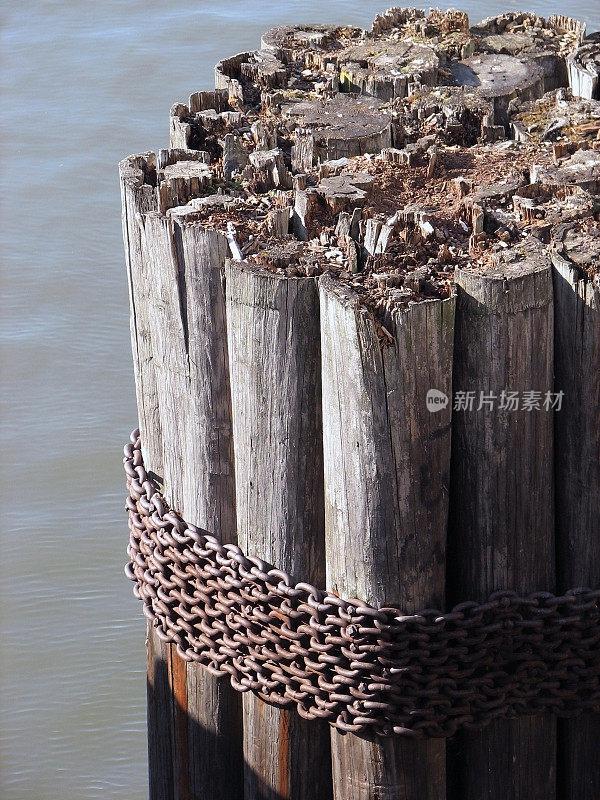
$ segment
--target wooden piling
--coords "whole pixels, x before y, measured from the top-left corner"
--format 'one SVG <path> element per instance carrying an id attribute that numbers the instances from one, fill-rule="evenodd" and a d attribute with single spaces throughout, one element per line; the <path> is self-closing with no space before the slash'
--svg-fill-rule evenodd
<path id="1" fill-rule="evenodd" d="M 321 300 L 327 585 L 343 597 L 355 597 L 376 605 L 396 605 L 411 614 L 424 607 L 443 607 L 450 448 L 450 409 L 454 300 L 435 300 L 392 311 L 393 345 L 381 347 L 372 315 L 358 304 L 355 296 L 328 276 L 321 277 Z M 445 741 L 437 740 L 410 741 L 399 737 L 366 739 L 332 730 L 332 755 L 335 800 L 440 800 L 445 797 Z M 434 414 L 427 409 L 427 392 L 432 389 L 447 396 L 449 402 Z"/>
<path id="2" fill-rule="evenodd" d="M 451 512 L 448 575 L 452 603 L 468 599 L 483 601 L 493 591 L 509 587 L 523 593 L 554 589 L 553 438 L 552 412 L 543 408 L 545 393 L 553 388 L 553 325 L 552 280 L 549 256 L 537 242 L 530 240 L 480 270 L 456 270 L 458 292 L 454 355 L 454 406 L 452 431 Z M 495 721 L 482 730 L 459 733 L 456 752 L 458 775 L 457 800 L 552 800 L 555 796 L 556 762 L 556 720 L 549 715 Z M 501 409 L 502 392 L 517 392 L 521 404 L 527 391 L 540 392 L 532 411 Z M 474 392 L 473 406 L 463 407 L 470 401 L 462 392 Z"/>
<path id="3" fill-rule="evenodd" d="M 302 581 L 324 586 L 323 478 L 321 424 L 319 319 L 317 286 L 314 278 L 287 278 L 246 262 L 227 261 L 226 292 L 233 417 L 239 545 Z M 247 693 L 244 697 L 245 800 L 328 800 L 331 796 L 329 736 L 327 723 L 303 720 L 295 710 L 280 710 Z"/>
<path id="4" fill-rule="evenodd" d="M 149 328 L 150 324 L 148 301 L 148 270 L 143 248 L 144 237 L 143 214 L 158 209 L 156 162 L 155 153 L 149 152 L 129 157 L 120 162 L 119 167 L 122 207 L 122 224 L 131 312 L 130 327 L 138 416 L 145 462 L 151 471 L 162 477 L 162 440 L 160 430 L 156 380 L 152 366 L 152 354 Z"/>
<path id="5" fill-rule="evenodd" d="M 230 401 L 221 269 L 228 248 L 225 237 L 165 215 L 165 205 L 176 204 L 175 184 L 162 185 L 160 170 L 133 214 L 138 231 L 131 229 L 127 190 L 125 199 L 128 238 L 126 246 L 137 262 L 131 265 L 132 330 L 135 334 L 134 360 L 141 387 L 140 417 L 146 462 L 164 488 L 165 496 L 188 520 L 228 542 L 235 539 L 235 494 L 232 455 Z M 149 731 L 150 800 L 202 798 L 206 800 L 237 800 L 241 792 L 241 701 L 227 682 L 217 680 L 197 664 L 184 662 L 173 645 L 164 645 L 151 627 L 148 633 Z M 187 198 L 185 163 L 195 164 L 183 151 L 162 161 L 179 165 L 178 184 Z M 163 213 L 152 210 L 162 206 Z"/>
<path id="6" fill-rule="evenodd" d="M 555 392 L 561 403 L 555 414 L 555 450 L 557 569 L 559 592 L 578 586 L 596 587 L 600 585 L 600 368 L 600 289 L 570 258 L 562 243 L 552 251 L 555 307 Z M 600 795 L 600 767 L 598 763 L 597 745 L 600 740 L 600 714 L 589 712 L 575 719 L 559 722 L 560 759 L 559 764 L 559 784 L 563 800 L 596 800 Z"/>
<path id="7" fill-rule="evenodd" d="M 228 249 L 225 236 L 180 217 L 151 212 L 144 220 L 153 294 L 151 329 L 154 368 L 156 373 L 163 444 L 164 492 L 170 503 L 188 520 L 228 543 L 236 539 L 235 494 L 230 397 L 222 269 Z M 171 680 L 174 702 L 174 767 L 175 799 L 237 800 L 241 792 L 241 700 L 226 680 L 218 680 L 197 664 L 184 662 L 171 645 Z"/>
<path id="8" fill-rule="evenodd" d="M 123 159 L 119 166 L 122 206 L 122 221 L 131 313 L 130 326 L 138 415 L 144 459 L 149 471 L 162 482 L 163 471 L 162 435 L 159 420 L 158 400 L 150 334 L 150 312 L 148 268 L 144 245 L 143 214 L 157 209 L 158 203 L 156 188 L 156 159 L 154 153 L 149 152 Z M 159 638 L 154 627 L 147 623 L 147 706 L 149 783 L 151 800 L 162 798 L 170 800 L 174 797 L 172 746 L 172 696 L 169 682 L 170 646 Z"/>

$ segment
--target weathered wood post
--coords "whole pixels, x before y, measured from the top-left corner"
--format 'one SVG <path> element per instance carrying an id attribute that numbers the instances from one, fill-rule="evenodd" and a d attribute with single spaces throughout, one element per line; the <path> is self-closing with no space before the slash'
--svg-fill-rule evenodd
<path id="1" fill-rule="evenodd" d="M 372 315 L 359 306 L 355 295 L 326 275 L 321 280 L 321 302 L 327 585 L 344 597 L 355 597 L 374 605 L 394 605 L 412 614 L 422 607 L 443 607 L 450 450 L 450 403 L 434 414 L 427 409 L 427 392 L 432 389 L 451 396 L 454 299 L 426 301 L 392 311 L 393 344 L 381 347 Z M 333 730 L 331 735 L 335 800 L 415 800 L 442 800 L 445 796 L 445 740 L 410 741 L 399 737 L 367 739 Z"/>
<path id="2" fill-rule="evenodd" d="M 454 352 L 454 406 L 452 432 L 451 516 L 448 576 L 452 603 L 468 599 L 483 600 L 496 590 L 510 587 L 521 593 L 554 588 L 553 437 L 552 411 L 544 408 L 545 393 L 553 389 L 553 316 L 552 277 L 549 256 L 537 242 L 529 239 L 525 245 L 504 251 L 500 259 L 481 270 L 458 269 L 456 273 L 458 292 Z M 466 800 L 503 800 L 508 796 L 517 800 L 550 800 L 555 797 L 556 761 L 556 720 L 550 715 L 497 720 L 481 730 L 460 733 L 457 753 L 460 785 L 456 796 Z M 529 411 L 521 405 L 529 396 Z"/>
<path id="3" fill-rule="evenodd" d="M 143 214 L 158 209 L 158 199 L 156 189 L 156 159 L 154 153 L 148 152 L 122 160 L 119 167 L 122 207 L 122 221 L 130 304 L 131 308 L 130 325 L 136 393 L 140 429 L 142 436 L 144 457 L 151 470 L 162 477 L 162 447 L 160 432 L 156 379 L 152 365 L 149 313 L 135 314 L 135 302 L 148 306 L 147 264 L 143 250 Z"/>
<path id="4" fill-rule="evenodd" d="M 149 152 L 125 159 L 119 165 L 122 204 L 122 220 L 130 303 L 130 326 L 138 415 L 144 458 L 150 472 L 162 478 L 163 470 L 162 438 L 160 429 L 158 401 L 150 335 L 150 316 L 148 267 L 143 248 L 143 214 L 157 209 L 158 203 L 156 188 L 156 155 Z M 164 722 L 171 719 L 171 689 L 169 685 L 170 646 L 159 638 L 154 627 L 148 622 L 147 629 L 147 699 L 149 779 L 151 798 L 173 798 L 172 726 Z"/>
<path id="5" fill-rule="evenodd" d="M 597 267 L 600 253 L 597 240 L 589 236 L 585 225 L 565 224 L 557 234 L 552 252 L 555 307 L 555 390 L 562 406 L 555 412 L 555 453 L 557 568 L 559 592 L 578 586 L 600 586 L 600 287 L 584 270 Z M 565 800 L 594 800 L 600 796 L 600 769 L 597 756 L 597 744 L 600 739 L 600 714 L 590 712 L 576 719 L 559 723 L 561 793 Z"/>
<path id="6" fill-rule="evenodd" d="M 597 800 L 600 781 L 594 747 L 600 733 L 599 715 L 590 712 L 557 726 L 556 715 L 598 708 L 597 603 L 575 597 L 521 601 L 513 593 L 566 591 L 579 584 L 600 585 L 600 310 L 598 204 L 600 173 L 596 46 L 580 48 L 585 26 L 569 18 L 510 12 L 471 28 L 464 12 L 393 8 L 377 17 L 370 32 L 347 26 L 280 26 L 264 34 L 260 51 L 240 53 L 216 65 L 216 91 L 196 92 L 170 110 L 170 149 L 131 157 L 120 164 L 135 374 L 142 447 L 126 453 L 132 535 L 127 572 L 156 627 L 147 628 L 150 800 Z M 209 654 L 212 671 L 232 678 L 218 681 L 196 663 Z M 199 526 L 220 541 L 210 540 L 185 524 Z M 578 100 L 565 89 L 569 72 Z M 448 615 L 443 608 L 468 602 Z"/>
<path id="7" fill-rule="evenodd" d="M 168 205 L 175 205 L 181 193 L 186 202 L 190 183 L 198 180 L 198 161 L 181 151 L 172 158 L 163 157 L 163 167 L 177 167 L 154 178 L 157 211 L 138 205 L 133 214 L 141 245 L 132 286 L 132 329 L 135 335 L 134 356 L 137 374 L 148 379 L 153 391 L 142 404 L 140 419 L 148 419 L 147 404 L 152 402 L 152 429 L 147 425 L 142 435 L 149 468 L 158 475 L 168 501 L 190 521 L 226 541 L 233 541 L 236 533 L 231 418 L 224 302 L 221 271 L 227 251 L 226 237 L 202 228 L 184 217 L 166 215 Z M 164 645 L 150 628 L 148 636 L 149 665 L 150 793 L 151 798 L 235 800 L 241 793 L 241 699 L 226 682 L 218 681 L 199 665 L 183 661 L 173 644 Z"/>
<path id="8" fill-rule="evenodd" d="M 239 546 L 303 581 L 322 586 L 325 580 L 324 557 L 323 480 L 319 312 L 317 284 L 314 278 L 288 278 L 250 263 L 228 260 L 226 271 L 228 333 L 231 370 Z M 329 735 L 327 723 L 303 720 L 296 711 L 269 706 L 253 694 L 244 694 L 245 800 L 328 800 L 331 796 Z"/>

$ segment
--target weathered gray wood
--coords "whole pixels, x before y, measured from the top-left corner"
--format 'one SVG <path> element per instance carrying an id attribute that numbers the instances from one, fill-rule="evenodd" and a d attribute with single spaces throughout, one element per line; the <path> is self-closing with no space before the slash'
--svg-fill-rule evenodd
<path id="1" fill-rule="evenodd" d="M 163 455 L 165 486 L 169 501 L 191 522 L 202 527 L 226 542 L 234 542 L 236 526 L 231 416 L 225 313 L 221 270 L 228 252 L 226 236 L 216 231 L 204 229 L 199 223 L 185 221 L 177 216 L 151 213 L 144 219 L 153 291 L 152 339 L 154 363 L 159 391 L 160 422 L 163 433 Z"/>
<path id="2" fill-rule="evenodd" d="M 318 293 L 314 278 L 288 279 L 246 262 L 226 262 L 226 295 L 232 395 L 239 544 L 245 551 L 264 559 L 291 574 L 297 580 L 324 586 L 323 480 L 322 463 Z M 328 725 L 320 722 L 306 722 L 293 710 L 280 710 L 265 704 L 253 694 L 244 695 L 245 800 L 328 800 L 331 784 Z"/>
<path id="3" fill-rule="evenodd" d="M 388 112 L 381 108 L 382 103 L 374 98 L 345 94 L 339 94 L 328 100 L 307 100 L 283 105 L 281 111 L 283 118 L 288 119 L 301 128 L 303 134 L 312 132 L 314 141 L 313 158 L 318 156 L 322 160 L 330 160 L 370 153 L 378 153 L 383 149 L 391 146 L 391 118 Z"/>
<path id="4" fill-rule="evenodd" d="M 143 213 L 157 209 L 156 178 L 156 161 L 154 153 L 149 152 L 124 159 L 119 165 L 122 207 L 122 222 L 130 304 L 130 328 L 139 423 L 141 433 L 144 461 L 150 470 L 162 477 L 162 449 L 158 419 L 158 404 L 155 375 L 152 366 L 148 296 L 147 266 L 143 249 Z"/>
<path id="5" fill-rule="evenodd" d="M 190 138 L 192 126 L 188 121 L 190 114 L 189 107 L 181 103 L 175 103 L 171 108 L 170 112 L 169 131 L 170 148 L 185 149 L 189 147 Z"/>
<path id="6" fill-rule="evenodd" d="M 355 208 L 366 205 L 368 198 L 372 195 L 375 183 L 373 176 L 363 172 L 344 174 L 322 178 L 315 190 L 324 200 L 331 213 L 335 215 L 345 211 L 352 212 Z"/>
<path id="7" fill-rule="evenodd" d="M 228 104 L 232 107 L 239 108 L 243 108 L 245 100 L 244 93 L 244 89 L 240 80 L 240 69 L 242 64 L 247 61 L 251 54 L 247 51 L 224 59 L 215 66 L 215 90 L 227 90 L 228 94 Z"/>
<path id="8" fill-rule="evenodd" d="M 227 252 L 226 238 L 220 234 L 152 211 L 144 217 L 145 249 L 147 253 L 152 361 L 155 373 L 159 410 L 159 427 L 162 433 L 162 458 L 165 496 L 170 504 L 188 520 L 227 542 L 235 540 L 235 497 L 227 349 L 221 269 Z M 225 680 L 218 681 L 198 665 L 184 662 L 170 645 L 169 685 L 172 696 L 172 744 L 173 796 L 178 800 L 200 797 L 207 800 L 237 800 L 241 793 L 241 700 Z M 155 724 L 165 726 L 165 720 L 155 720 Z"/>
<path id="9" fill-rule="evenodd" d="M 600 42 L 595 41 L 591 42 L 584 42 L 582 46 L 568 56 L 567 63 L 570 85 L 574 96 L 589 99 L 600 99 Z"/>
<path id="10" fill-rule="evenodd" d="M 355 38 L 362 34 L 361 29 L 348 26 L 341 26 L 317 24 L 305 24 L 301 25 L 282 25 L 272 28 L 263 34 L 261 38 L 261 49 L 274 53 L 277 57 L 286 64 L 297 62 L 311 63 L 323 69 L 325 60 L 329 60 L 330 53 L 339 48 L 339 42 L 347 38 Z"/>
<path id="11" fill-rule="evenodd" d="M 425 397 L 431 388 L 450 396 L 451 389 L 454 300 L 417 303 L 406 310 L 392 309 L 393 346 L 381 349 L 371 315 L 357 304 L 357 298 L 327 275 L 320 279 L 321 295 L 327 587 L 346 597 L 356 597 L 372 604 L 397 605 L 410 614 L 424 607 L 442 607 L 444 600 L 444 577 L 450 455 L 450 405 L 435 413 L 428 411 Z M 332 756 L 335 800 L 440 800 L 445 797 L 445 743 L 440 740 L 408 741 L 393 737 L 371 741 L 332 730 Z"/>
<path id="12" fill-rule="evenodd" d="M 244 147 L 240 137 L 233 134 L 225 134 L 223 141 L 223 155 L 222 159 L 223 173 L 223 177 L 225 181 L 230 181 L 234 172 L 238 172 L 245 167 L 248 162 L 248 155 Z"/>
<path id="13" fill-rule="evenodd" d="M 551 15 L 546 19 L 531 12 L 517 11 L 510 11 L 486 19 L 474 26 L 470 31 L 482 38 L 478 44 L 485 51 L 495 53 L 506 53 L 512 55 L 524 54 L 542 62 L 550 56 L 564 55 L 579 45 L 585 32 L 585 23 L 565 15 Z"/>
<path id="14" fill-rule="evenodd" d="M 251 167 L 252 183 L 254 190 L 262 192 L 267 192 L 275 188 L 287 189 L 292 187 L 292 178 L 284 163 L 282 151 L 277 148 L 271 151 L 257 150 L 250 154 L 249 159 Z"/>
<path id="15" fill-rule="evenodd" d="M 195 159 L 193 160 L 179 160 L 166 166 L 160 171 L 158 189 L 159 209 L 163 214 L 170 208 L 185 204 L 191 199 L 197 197 L 211 185 L 213 176 L 210 166 L 202 161 Z M 186 153 L 186 150 L 178 152 Z"/>
<path id="16" fill-rule="evenodd" d="M 578 186 L 593 193 L 600 193 L 600 152 L 595 150 L 579 150 L 573 155 L 559 164 L 546 167 L 534 165 L 531 174 L 531 181 L 554 193 L 566 187 Z"/>
<path id="17" fill-rule="evenodd" d="M 123 232 L 130 302 L 130 326 L 138 415 L 145 465 L 161 482 L 163 477 L 162 439 L 150 333 L 150 293 L 147 258 L 144 249 L 143 214 L 157 209 L 156 176 L 156 159 L 154 153 L 149 152 L 124 159 L 119 165 L 121 191 Z M 147 708 L 148 730 L 149 794 L 151 800 L 172 800 L 174 793 L 172 751 L 172 695 L 169 683 L 170 647 L 160 640 L 153 626 L 147 623 Z"/>
<path id="18" fill-rule="evenodd" d="M 453 76 L 458 85 L 476 87 L 484 99 L 492 101 L 494 109 L 494 124 L 505 125 L 508 121 L 508 103 L 516 96 L 528 101 L 541 97 L 545 92 L 544 74 L 541 66 L 531 59 L 519 58 L 501 53 L 487 53 L 473 56 L 460 62 L 453 63 L 450 68 Z"/>
<path id="19" fill-rule="evenodd" d="M 554 160 L 572 154 L 582 147 L 584 140 L 592 144 L 597 137 L 600 127 L 600 101 L 573 98 L 565 91 L 545 95 L 536 101 L 519 104 L 511 116 L 511 126 L 514 138 L 519 141 L 554 142 Z"/>
<path id="20" fill-rule="evenodd" d="M 575 586 L 600 587 L 600 287 L 592 282 L 569 257 L 569 239 L 552 253 L 554 270 L 555 326 L 555 391 L 564 393 L 561 410 L 555 413 L 555 448 L 557 565 L 558 589 L 563 591 Z M 600 795 L 600 768 L 597 755 L 597 746 L 600 739 L 600 714 L 586 713 L 580 717 L 559 723 L 561 782 L 564 800 L 596 800 Z M 587 254 L 593 254 L 593 247 L 588 247 Z"/>
<path id="21" fill-rule="evenodd" d="M 454 356 L 454 398 L 452 446 L 450 549 L 448 578 L 452 603 L 468 599 L 483 601 L 492 591 L 507 588 L 522 592 L 554 589 L 553 440 L 552 412 L 543 408 L 544 394 L 553 388 L 553 319 L 551 270 L 548 255 L 531 239 L 516 248 L 505 250 L 496 263 L 480 271 L 456 270 L 458 291 Z M 552 800 L 555 796 L 556 766 L 556 720 L 550 715 L 495 721 L 481 731 L 460 733 L 457 755 L 460 780 L 459 800 Z M 501 392 L 540 391 L 540 410 L 500 410 Z M 473 411 L 457 409 L 458 392 L 475 392 Z M 480 393 L 495 397 L 493 409 L 484 403 L 479 411 Z"/>
<path id="22" fill-rule="evenodd" d="M 169 167 L 181 162 L 199 162 L 210 166 L 210 154 L 205 151 L 171 147 L 158 150 L 156 158 L 156 163 L 159 181 L 164 178 L 165 171 Z M 176 198 L 180 201 L 184 198 Z"/>
<path id="23" fill-rule="evenodd" d="M 214 91 L 201 91 L 190 94 L 188 104 L 190 112 L 193 114 L 207 110 L 214 109 L 217 114 L 230 110 L 228 92 L 223 89 L 217 89 Z"/>
<path id="24" fill-rule="evenodd" d="M 303 173 L 309 172 L 313 169 L 314 149 L 314 138 L 312 133 L 300 133 L 296 132 L 291 150 L 291 163 L 293 171 Z"/>
<path id="25" fill-rule="evenodd" d="M 360 44 L 351 46 L 337 56 L 340 67 L 340 83 L 343 91 L 365 94 L 387 101 L 407 96 L 410 84 L 434 86 L 437 80 L 439 61 L 438 57 L 431 48 L 411 42 L 403 41 L 367 41 Z"/>

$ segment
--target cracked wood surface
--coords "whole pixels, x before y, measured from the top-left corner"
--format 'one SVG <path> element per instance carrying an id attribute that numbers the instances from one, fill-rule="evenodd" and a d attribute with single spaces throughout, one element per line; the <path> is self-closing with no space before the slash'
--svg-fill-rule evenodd
<path id="1" fill-rule="evenodd" d="M 394 346 L 381 349 L 373 322 L 365 310 L 357 307 L 356 299 L 327 276 L 320 279 L 323 368 L 323 414 L 325 474 L 325 526 L 328 587 L 345 597 L 356 597 L 376 605 L 398 605 L 410 613 L 422 607 L 443 607 L 450 454 L 450 405 L 435 414 L 427 411 L 426 398 L 429 388 L 451 395 L 454 300 L 424 302 L 394 314 Z M 417 742 L 393 738 L 370 740 L 331 731 L 334 790 L 335 800 L 408 800 L 412 798 L 439 800 L 445 796 L 445 742 L 432 740 Z"/>
<path id="2" fill-rule="evenodd" d="M 300 580 L 324 586 L 323 460 L 322 456 L 320 346 L 318 292 L 315 278 L 285 278 L 251 264 L 229 260 L 226 265 L 226 293 L 231 378 L 239 545 L 246 552 L 254 553 Z M 329 800 L 331 796 L 331 770 L 329 746 L 329 726 L 323 721 L 304 721 L 294 709 L 279 710 L 250 693 L 244 695 L 245 800 Z"/>
<path id="3" fill-rule="evenodd" d="M 475 390 L 477 400 L 472 410 L 456 410 L 453 415 L 449 551 L 451 604 L 467 598 L 481 600 L 496 590 L 510 586 L 521 592 L 554 589 L 553 414 L 542 407 L 529 411 L 477 410 L 481 392 L 500 398 L 502 391 L 545 393 L 553 388 L 553 301 L 550 256 L 532 240 L 524 250 L 507 250 L 493 268 L 484 271 L 458 270 L 455 276 L 458 288 L 454 357 L 454 392 Z M 549 715 L 495 721 L 480 731 L 466 731 L 457 735 L 454 752 L 458 782 L 458 795 L 465 800 L 552 800 L 556 795 L 556 719 Z"/>

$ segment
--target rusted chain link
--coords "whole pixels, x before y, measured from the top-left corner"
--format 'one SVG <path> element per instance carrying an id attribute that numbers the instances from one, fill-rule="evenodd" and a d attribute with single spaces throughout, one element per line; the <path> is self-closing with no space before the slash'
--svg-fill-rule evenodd
<path id="1" fill-rule="evenodd" d="M 481 728 L 495 718 L 550 712 L 565 718 L 589 709 L 600 710 L 600 590 L 574 589 L 559 597 L 543 591 L 522 598 L 511 591 L 497 591 L 485 603 L 463 602 L 445 614 L 430 609 L 408 616 L 393 608 L 374 608 L 359 600 L 346 600 L 302 582 L 295 585 L 289 575 L 229 544 L 224 545 L 171 510 L 147 474 L 142 459 L 138 430 L 125 448 L 130 533 L 128 577 L 135 582 L 135 592 L 162 640 L 175 643 L 182 659 L 199 662 L 214 675 L 228 677 L 236 691 L 252 691 L 267 702 L 281 707 L 295 704 L 302 718 L 324 718 L 341 731 L 364 734 L 447 737 L 461 728 Z"/>

